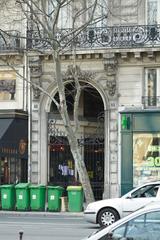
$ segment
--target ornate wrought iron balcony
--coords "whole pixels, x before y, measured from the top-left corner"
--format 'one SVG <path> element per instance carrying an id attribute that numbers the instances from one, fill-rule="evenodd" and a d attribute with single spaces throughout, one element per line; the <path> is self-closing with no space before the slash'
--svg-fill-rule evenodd
<path id="1" fill-rule="evenodd" d="M 17 31 L 9 31 L 3 32 L 5 31 L 0 31 L 0 52 L 9 51 L 16 51 L 20 49 L 20 33 Z"/>
<path id="2" fill-rule="evenodd" d="M 146 108 L 160 107 L 160 96 L 149 96 L 151 97 L 146 96 L 142 96 L 142 103 L 145 109 Z"/>
<path id="3" fill-rule="evenodd" d="M 102 27 L 93 28 L 89 27 L 74 37 L 72 29 L 63 29 L 56 33 L 54 41 L 57 40 L 60 47 L 69 48 L 74 46 L 78 49 L 84 49 L 91 48 L 95 49 L 110 48 L 118 49 L 119 48 L 141 48 L 160 47 L 160 25 L 139 25 L 135 26 L 124 26 Z M 34 31 L 28 31 L 28 48 L 49 49 L 50 47 L 50 43 L 42 32 Z"/>

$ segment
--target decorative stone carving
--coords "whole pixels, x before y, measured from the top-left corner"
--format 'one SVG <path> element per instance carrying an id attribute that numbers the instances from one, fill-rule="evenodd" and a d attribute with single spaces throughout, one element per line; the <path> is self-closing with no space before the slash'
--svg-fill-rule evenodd
<path id="1" fill-rule="evenodd" d="M 114 96 L 116 92 L 116 78 L 117 66 L 117 62 L 114 54 L 105 54 L 103 55 L 104 61 L 104 69 L 106 73 L 107 77 L 106 86 L 109 96 Z"/>
<path id="2" fill-rule="evenodd" d="M 108 93 L 110 96 L 114 96 L 116 91 L 116 81 L 107 81 L 106 85 L 108 92 Z"/>
<path id="3" fill-rule="evenodd" d="M 42 74 L 42 70 L 41 65 L 32 65 L 30 66 L 31 74 L 32 78 L 39 78 Z"/>
<path id="4" fill-rule="evenodd" d="M 37 99 L 35 100 L 39 99 L 41 91 L 37 88 L 39 87 L 34 86 L 36 85 L 39 86 L 41 85 L 40 78 L 42 74 L 42 68 L 41 64 L 40 59 L 35 57 L 36 58 L 31 58 L 30 61 L 30 66 L 31 80 L 35 85 L 33 85 L 33 95 L 34 99 Z"/>
<path id="5" fill-rule="evenodd" d="M 62 76 L 64 81 L 69 80 L 74 80 L 74 79 L 77 74 L 78 80 L 83 80 L 87 81 L 92 80 L 95 78 L 95 74 L 97 74 L 95 72 L 82 70 L 81 69 L 80 67 L 76 65 L 76 67 L 72 66 L 74 65 L 69 65 L 67 71 L 63 73 L 63 75 Z"/>

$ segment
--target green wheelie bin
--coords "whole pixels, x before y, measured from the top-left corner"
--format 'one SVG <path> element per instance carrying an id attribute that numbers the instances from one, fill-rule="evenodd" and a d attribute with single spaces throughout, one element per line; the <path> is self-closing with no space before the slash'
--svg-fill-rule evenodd
<path id="1" fill-rule="evenodd" d="M 67 187 L 68 197 L 68 210 L 71 212 L 81 212 L 83 209 L 84 194 L 83 191 L 82 186 L 69 186 Z"/>
<path id="2" fill-rule="evenodd" d="M 20 183 L 15 186 L 16 194 L 16 210 L 29 210 L 29 205 L 30 201 L 29 194 L 29 185 L 31 184 L 27 183 Z"/>
<path id="3" fill-rule="evenodd" d="M 59 186 L 48 186 L 48 211 L 60 211 L 61 209 L 61 198 L 64 191 L 64 188 Z"/>
<path id="4" fill-rule="evenodd" d="M 6 185 L 1 185 L 1 206 L 3 210 L 14 210 L 15 206 L 15 188 L 13 184 L 4 184 Z"/>
<path id="5" fill-rule="evenodd" d="M 29 186 L 30 192 L 30 209 L 33 210 L 44 211 L 45 209 L 45 204 L 46 194 L 45 196 L 46 190 L 46 186 L 45 186 L 41 184 L 37 185 L 31 185 Z"/>

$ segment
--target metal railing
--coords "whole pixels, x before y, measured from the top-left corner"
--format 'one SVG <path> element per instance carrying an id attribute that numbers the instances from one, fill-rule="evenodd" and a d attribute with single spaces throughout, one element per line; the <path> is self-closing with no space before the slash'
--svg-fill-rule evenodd
<path id="1" fill-rule="evenodd" d="M 60 48 L 70 48 L 74 46 L 78 49 L 82 49 L 93 48 L 93 49 L 100 48 L 138 48 L 149 47 L 147 48 L 153 47 L 160 46 L 160 25 L 139 25 L 135 26 L 124 26 L 102 27 L 89 27 L 83 31 L 79 33 L 73 33 L 73 29 L 62 29 L 56 32 L 52 41 L 58 43 Z M 28 31 L 28 48 L 47 49 L 51 48 L 51 40 L 41 31 L 35 31 L 31 30 L 33 31 Z"/>
<path id="2" fill-rule="evenodd" d="M 160 96 L 142 96 L 142 103 L 145 109 L 146 108 L 160 107 Z"/>
<path id="3" fill-rule="evenodd" d="M 77 32 L 73 32 L 73 29 L 59 29 L 53 37 L 53 39 L 49 39 L 46 34 L 42 31 L 30 30 L 27 31 L 27 49 L 39 49 L 43 50 L 47 49 L 51 49 L 51 44 L 56 42 L 60 48 L 70 49 L 74 46 L 78 49 L 97 49 L 110 48 L 114 49 L 123 48 L 143 48 L 160 47 L 160 25 L 138 25 L 136 26 L 124 26 L 102 27 L 88 27 L 83 31 L 79 33 Z M 0 31 L 0 51 L 13 50 L 19 50 L 21 46 L 21 41 L 26 37 L 22 37 L 18 31 L 8 31 L 6 32 Z"/>

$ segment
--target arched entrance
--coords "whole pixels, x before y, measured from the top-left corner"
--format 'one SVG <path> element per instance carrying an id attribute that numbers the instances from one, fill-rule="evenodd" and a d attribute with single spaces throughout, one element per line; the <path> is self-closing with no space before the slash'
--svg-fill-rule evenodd
<path id="1" fill-rule="evenodd" d="M 81 86 L 82 90 L 80 100 L 78 112 L 78 116 L 80 123 L 80 129 L 79 136 L 77 140 L 81 151 L 81 156 L 85 162 L 86 166 L 94 193 L 95 199 L 102 199 L 103 190 L 104 184 L 104 105 L 101 96 L 97 90 L 93 86 L 88 83 L 81 82 Z M 75 168 L 74 161 L 71 153 L 69 144 L 63 126 L 60 116 L 54 103 L 52 101 L 50 108 L 50 112 L 48 115 L 48 120 L 49 128 L 48 126 L 49 154 L 49 165 L 48 169 L 49 173 L 49 184 L 59 185 L 65 187 L 73 184 L 77 184 L 78 178 L 78 174 Z M 74 90 L 75 92 L 74 83 L 69 82 L 65 88 L 66 92 L 67 106 L 71 121 L 73 117 Z M 58 99 L 58 93 L 54 96 Z"/>

